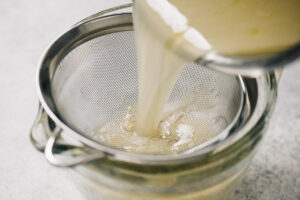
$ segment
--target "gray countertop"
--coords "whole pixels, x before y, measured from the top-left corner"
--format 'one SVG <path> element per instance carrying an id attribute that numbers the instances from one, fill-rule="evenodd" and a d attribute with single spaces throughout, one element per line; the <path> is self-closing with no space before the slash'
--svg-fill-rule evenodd
<path id="1" fill-rule="evenodd" d="M 57 0 L 46 1 L 34 0 L 27 1 L 17 0 L 1 0 L 0 7 L 0 92 L 1 96 L 0 103 L 0 132 L 1 136 L 0 145 L 0 200 L 53 200 L 62 199 L 82 200 L 84 199 L 69 180 L 64 175 L 64 170 L 53 167 L 48 164 L 43 155 L 35 150 L 29 142 L 29 131 L 36 114 L 38 103 L 35 86 L 35 74 L 39 58 L 47 47 L 59 34 L 78 21 L 96 12 L 129 1 L 123 0 L 91 0 L 87 1 L 81 0 L 72 1 L 68 0 L 61 1 Z M 300 64 L 285 70 L 280 83 L 278 102 L 267 134 L 254 160 L 246 177 L 233 195 L 231 200 L 300 200 L 300 78 Z"/>

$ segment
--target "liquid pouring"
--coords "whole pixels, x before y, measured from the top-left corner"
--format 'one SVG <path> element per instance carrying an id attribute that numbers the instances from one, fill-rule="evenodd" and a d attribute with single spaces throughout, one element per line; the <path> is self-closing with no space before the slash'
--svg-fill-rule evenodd
<path id="1" fill-rule="evenodd" d="M 209 52 L 216 52 L 223 55 L 246 55 L 278 52 L 297 44 L 300 40 L 300 28 L 298 24 L 300 20 L 300 0 L 281 1 L 277 0 L 227 0 L 221 1 L 213 0 L 209 1 L 195 0 L 184 1 L 180 0 L 137 0 L 134 5 L 134 25 L 137 45 L 139 83 L 139 95 L 137 108 L 131 107 L 125 118 L 116 120 L 117 122 L 109 123 L 100 130 L 101 140 L 114 146 L 126 149 L 124 150 L 151 153 L 158 153 L 177 152 L 205 142 L 207 139 L 201 139 L 201 134 L 207 134 L 215 132 L 213 125 L 208 122 L 202 123 L 200 116 L 206 114 L 200 112 L 191 124 L 186 119 L 185 106 L 193 101 L 192 97 L 185 102 L 167 106 L 168 99 L 176 82 L 185 66 Z"/>

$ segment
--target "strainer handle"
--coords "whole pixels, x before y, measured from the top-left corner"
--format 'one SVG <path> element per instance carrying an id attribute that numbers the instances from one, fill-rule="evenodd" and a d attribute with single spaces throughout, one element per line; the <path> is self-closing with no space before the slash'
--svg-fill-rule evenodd
<path id="1" fill-rule="evenodd" d="M 54 153 L 55 148 L 57 144 L 57 140 L 60 136 L 62 131 L 62 129 L 57 127 L 58 128 L 55 128 L 46 145 L 45 150 L 45 156 L 48 161 L 53 165 L 59 167 L 72 167 L 80 164 L 85 163 L 96 160 L 106 157 L 105 153 L 99 151 L 94 153 L 88 153 L 81 155 L 75 156 L 68 154 L 70 155 L 62 155 Z M 75 149 L 80 151 L 80 148 Z"/>
<path id="2" fill-rule="evenodd" d="M 38 151 L 43 152 L 44 152 L 47 142 L 50 137 L 52 133 L 52 131 L 50 127 L 49 126 L 48 117 L 41 105 L 42 104 L 39 104 L 37 116 L 36 117 L 30 131 L 30 140 L 33 145 Z M 58 148 L 63 149 L 69 149 L 80 148 L 79 146 L 71 144 L 69 144 L 62 140 L 57 145 Z M 39 126 L 43 126 L 40 128 L 39 130 Z"/>
<path id="3" fill-rule="evenodd" d="M 61 133 L 61 129 L 57 127 L 52 131 L 46 132 L 45 127 L 38 129 L 39 125 L 43 124 L 46 120 L 46 116 L 44 110 L 40 103 L 39 105 L 38 112 L 35 120 L 30 131 L 30 140 L 34 147 L 40 152 L 44 152 L 47 159 L 51 164 L 56 166 L 63 167 L 69 167 L 83 163 L 89 162 L 93 160 L 99 159 L 105 157 L 104 153 L 100 152 L 88 154 L 84 155 L 83 153 L 79 156 L 74 157 L 70 155 L 66 156 L 56 155 L 57 148 L 61 154 L 65 151 L 69 151 L 71 148 L 77 152 L 83 152 L 84 147 L 76 146 L 71 144 L 67 144 L 63 141 L 58 143 L 58 139 Z"/>
<path id="4" fill-rule="evenodd" d="M 44 129 L 38 129 L 39 125 L 42 124 L 43 120 L 43 112 L 44 112 L 42 107 L 41 104 L 39 104 L 37 116 L 36 117 L 30 131 L 30 140 L 34 147 L 38 150 L 42 152 L 44 151 L 46 144 L 47 141 L 49 137 Z"/>

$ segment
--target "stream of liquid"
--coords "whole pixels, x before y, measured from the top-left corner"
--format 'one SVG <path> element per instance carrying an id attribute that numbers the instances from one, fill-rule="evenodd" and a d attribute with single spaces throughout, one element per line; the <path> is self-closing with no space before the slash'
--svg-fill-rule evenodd
<path id="1" fill-rule="evenodd" d="M 102 141 L 121 148 L 131 151 L 154 153 L 176 152 L 206 141 L 198 136 L 204 133 L 215 133 L 213 125 L 208 122 L 201 124 L 201 119 L 192 123 L 184 120 L 184 110 L 179 110 L 168 117 L 165 116 L 165 108 L 174 85 L 185 66 L 211 51 L 226 55 L 244 55 L 279 52 L 300 42 L 300 0 L 178 0 L 135 0 L 133 17 L 137 46 L 139 85 L 139 93 L 136 117 L 129 111 L 122 122 L 121 126 L 109 124 L 102 128 Z M 172 124 L 173 129 L 164 127 L 167 123 Z M 185 144 L 180 148 L 181 143 Z"/>
<path id="2" fill-rule="evenodd" d="M 168 0 L 139 0 L 135 2 L 134 13 L 134 24 L 137 41 L 138 62 L 139 68 L 139 99 L 137 123 L 137 129 L 141 134 L 149 136 L 155 136 L 158 125 L 161 119 L 163 108 L 177 79 L 185 65 L 192 62 L 206 53 L 212 51 L 218 52 L 219 54 L 236 55 L 244 55 L 264 53 L 271 53 L 281 51 L 300 42 L 300 0 L 221 0 Z"/>

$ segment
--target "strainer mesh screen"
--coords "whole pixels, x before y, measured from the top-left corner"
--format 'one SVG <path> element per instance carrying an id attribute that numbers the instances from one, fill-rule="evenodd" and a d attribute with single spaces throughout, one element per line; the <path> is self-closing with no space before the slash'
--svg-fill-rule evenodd
<path id="1" fill-rule="evenodd" d="M 69 126 L 76 131 L 92 139 L 97 140 L 92 133 L 98 127 L 103 126 L 109 122 L 124 117 L 126 113 L 128 106 L 136 105 L 138 97 L 138 77 L 134 35 L 132 31 L 123 31 L 100 36 L 90 40 L 78 46 L 70 51 L 65 57 L 61 59 L 55 72 L 51 84 L 52 94 L 59 117 Z M 241 105 L 241 88 L 240 83 L 237 77 L 213 71 L 195 64 L 191 64 L 185 68 L 176 84 L 170 97 L 168 102 L 176 102 L 185 101 L 188 97 L 193 96 L 193 102 L 188 105 L 187 112 L 191 113 L 191 119 L 196 111 L 202 111 L 205 113 L 204 117 L 209 121 L 214 123 L 216 127 L 216 134 L 202 134 L 206 141 L 215 136 L 227 127 L 232 121 L 236 115 Z"/>

